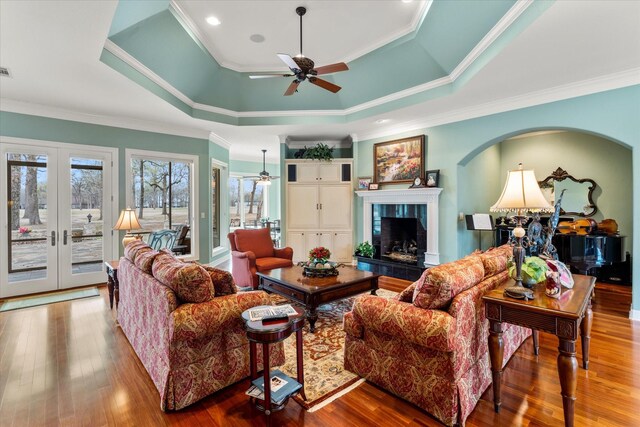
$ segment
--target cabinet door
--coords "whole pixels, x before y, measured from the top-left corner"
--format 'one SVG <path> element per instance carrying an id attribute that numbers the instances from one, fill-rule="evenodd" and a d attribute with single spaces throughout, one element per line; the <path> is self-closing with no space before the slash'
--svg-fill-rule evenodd
<path id="1" fill-rule="evenodd" d="M 329 231 L 320 231 L 315 234 L 318 236 L 318 246 L 322 246 L 329 249 L 332 254 L 331 259 L 333 259 L 333 252 L 334 254 L 333 244 L 332 233 Z"/>
<path id="2" fill-rule="evenodd" d="M 318 214 L 319 210 L 318 193 L 317 185 L 289 185 L 287 195 L 287 228 L 293 230 L 300 229 L 317 228 L 318 224 Z"/>
<path id="3" fill-rule="evenodd" d="M 293 261 L 296 262 L 306 260 L 308 251 L 306 251 L 306 232 L 287 232 L 286 237 L 286 246 L 293 248 Z"/>
<path id="4" fill-rule="evenodd" d="M 351 262 L 353 254 L 352 235 L 352 231 L 346 232 L 332 232 L 332 260 L 340 262 Z"/>
<path id="5" fill-rule="evenodd" d="M 318 179 L 320 183 L 336 183 L 341 182 L 341 163 L 330 162 L 332 163 L 322 163 L 318 165 Z"/>
<path id="6" fill-rule="evenodd" d="M 318 174 L 318 164 L 314 163 L 301 163 L 297 165 L 297 182 L 302 183 L 319 183 Z"/>
<path id="7" fill-rule="evenodd" d="M 319 228 L 335 230 L 344 230 L 352 228 L 352 190 L 350 184 L 342 184 L 340 185 L 327 185 L 319 186 L 318 190 L 319 196 Z"/>
<path id="8" fill-rule="evenodd" d="M 302 254 L 301 260 L 307 261 L 309 257 L 309 251 L 316 247 L 321 246 L 319 233 L 316 231 L 309 231 L 305 233 L 305 249 L 304 254 Z"/>

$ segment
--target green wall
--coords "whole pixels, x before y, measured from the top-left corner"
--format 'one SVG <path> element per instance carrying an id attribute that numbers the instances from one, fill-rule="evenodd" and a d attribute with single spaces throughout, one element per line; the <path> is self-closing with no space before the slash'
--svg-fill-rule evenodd
<path id="1" fill-rule="evenodd" d="M 489 213 L 489 208 L 499 198 L 502 189 L 501 180 L 501 158 L 500 145 L 495 145 L 488 148 L 468 163 L 466 167 L 458 166 L 458 178 L 465 191 L 458 192 L 458 212 L 467 215 L 478 213 Z M 458 219 L 459 246 L 458 257 L 466 256 L 471 251 L 480 247 L 484 250 L 493 245 L 493 233 L 485 231 L 467 231 L 466 226 L 466 221 Z M 492 214 L 495 220 L 498 215 Z M 474 195 L 474 197 L 467 196 Z"/>
<path id="2" fill-rule="evenodd" d="M 491 195 L 480 193 L 468 182 L 466 173 L 459 171 L 486 149 L 510 137 L 531 131 L 557 129 L 576 130 L 604 137 L 632 149 L 632 163 L 640 166 L 640 85 L 628 87 L 569 99 L 448 124 L 379 139 L 357 142 L 357 176 L 372 175 L 372 148 L 374 143 L 424 133 L 428 138 L 426 159 L 427 169 L 441 169 L 440 186 L 444 188 L 440 198 L 440 225 L 439 234 L 441 262 L 453 261 L 474 248 L 469 244 L 468 233 L 459 223 L 457 217 L 460 210 L 460 200 L 469 200 L 464 204 L 473 203 L 479 198 L 489 200 L 497 194 L 494 189 L 489 190 Z M 640 167 L 634 167 L 632 183 L 624 184 L 632 187 L 633 198 L 617 202 L 632 206 L 633 222 L 640 222 Z M 640 310 L 640 280 L 635 280 L 633 296 L 633 310 Z M 636 256 L 633 261 L 633 277 L 640 277 L 640 260 Z M 604 169 L 612 167 L 607 157 L 602 157 L 598 167 Z M 630 247 L 640 246 L 640 233 L 634 233 Z M 357 242 L 363 238 L 361 220 L 357 218 Z M 362 203 L 358 199 L 357 209 L 361 216 Z"/>
<path id="3" fill-rule="evenodd" d="M 228 151 L 204 139 L 192 138 L 85 123 L 0 111 L 0 135 L 4 136 L 106 147 L 118 148 L 119 180 L 119 209 L 126 207 L 125 174 L 125 148 L 157 151 L 172 153 L 178 149 L 180 153 L 199 156 L 199 204 L 200 210 L 196 215 L 199 221 L 200 235 L 199 253 L 201 262 L 206 263 L 211 262 L 211 219 L 211 200 L 209 183 L 210 175 L 210 158 L 215 158 L 228 163 Z M 200 212 L 205 213 L 205 218 L 201 218 Z"/>

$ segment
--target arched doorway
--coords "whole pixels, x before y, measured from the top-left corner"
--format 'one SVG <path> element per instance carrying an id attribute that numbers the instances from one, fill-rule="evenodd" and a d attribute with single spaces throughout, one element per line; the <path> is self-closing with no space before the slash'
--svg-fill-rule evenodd
<path id="1" fill-rule="evenodd" d="M 592 179 L 598 184 L 592 196 L 599 210 L 593 217 L 597 222 L 610 217 L 618 222 L 621 234 L 627 236 L 624 242 L 623 253 L 633 253 L 633 176 L 632 151 L 626 144 L 601 135 L 574 129 L 529 129 L 501 136 L 483 144 L 463 158 L 458 165 L 457 176 L 460 188 L 457 196 L 459 211 L 467 213 L 480 212 L 487 213 L 489 207 L 497 200 L 503 187 L 507 171 L 517 167 L 518 162 L 523 162 L 525 168 L 534 170 L 538 180 L 542 180 L 558 168 L 562 168 L 575 177 Z M 472 232 L 460 232 L 458 245 L 460 257 L 478 247 L 477 235 Z M 492 244 L 492 236 L 486 233 L 481 245 L 486 248 Z"/>

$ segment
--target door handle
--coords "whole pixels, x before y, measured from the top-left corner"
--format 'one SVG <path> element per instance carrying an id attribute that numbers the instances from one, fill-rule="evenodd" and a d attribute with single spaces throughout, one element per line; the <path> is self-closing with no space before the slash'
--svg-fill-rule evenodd
<path id="1" fill-rule="evenodd" d="M 322 209 L 322 205 L 320 202 L 319 207 L 320 205 L 320 211 Z"/>
<path id="2" fill-rule="evenodd" d="M 54 246 L 55 246 L 56 242 L 56 238 L 55 231 L 51 231 L 51 245 Z"/>
<path id="3" fill-rule="evenodd" d="M 63 244 L 66 245 L 67 245 L 68 231 L 69 230 L 64 230 L 63 235 Z"/>

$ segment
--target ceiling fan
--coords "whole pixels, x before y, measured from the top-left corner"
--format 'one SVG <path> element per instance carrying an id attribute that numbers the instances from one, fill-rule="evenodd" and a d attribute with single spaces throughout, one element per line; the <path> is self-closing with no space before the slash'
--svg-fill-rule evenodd
<path id="1" fill-rule="evenodd" d="M 311 59 L 303 56 L 302 43 L 302 18 L 306 11 L 306 7 L 297 7 L 296 12 L 300 17 L 300 54 L 295 57 L 285 54 L 276 54 L 289 68 L 293 74 L 272 73 L 268 74 L 250 75 L 250 79 L 256 79 L 278 77 L 296 77 L 285 92 L 283 96 L 289 96 L 297 92 L 298 85 L 305 80 L 324 89 L 336 93 L 342 88 L 330 82 L 319 78 L 316 76 L 349 70 L 348 65 L 342 62 L 314 68 L 315 64 Z"/>
<path id="2" fill-rule="evenodd" d="M 243 178 L 252 179 L 257 181 L 257 185 L 271 185 L 271 180 L 279 179 L 279 176 L 270 176 L 269 172 L 266 171 L 266 149 L 262 149 L 263 157 L 263 170 L 256 176 L 243 176 Z"/>

